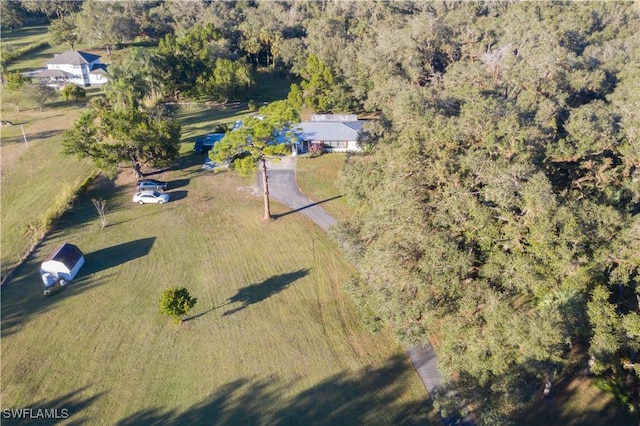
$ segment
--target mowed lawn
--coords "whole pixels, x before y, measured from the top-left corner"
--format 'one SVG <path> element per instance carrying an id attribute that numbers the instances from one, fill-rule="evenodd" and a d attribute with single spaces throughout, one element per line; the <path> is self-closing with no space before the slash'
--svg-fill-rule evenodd
<path id="1" fill-rule="evenodd" d="M 287 215 L 267 224 L 261 224 L 262 200 L 253 193 L 254 179 L 243 179 L 232 173 L 213 174 L 200 169 L 204 157 L 191 154 L 191 143 L 184 143 L 182 156 L 175 166 L 153 176 L 170 181 L 170 204 L 137 206 L 130 201 L 135 187 L 129 170 L 114 181 L 98 180 L 2 290 L 2 408 L 67 408 L 71 416 L 59 424 L 330 424 L 438 424 L 421 381 L 388 331 L 373 336 L 362 328 L 340 286 L 354 272 L 328 236 L 302 215 Z M 38 271 L 41 261 L 61 242 L 72 242 L 84 250 L 86 262 L 78 277 L 58 294 L 44 298 Z M 188 320 L 178 326 L 158 313 L 157 300 L 164 287 L 183 285 L 199 300 Z M 107 199 L 109 226 L 102 230 L 91 197 Z M 274 202 L 274 213 L 285 213 L 289 209 Z M 191 136 L 199 131 L 186 127 L 185 132 Z"/>
<path id="2" fill-rule="evenodd" d="M 24 49 L 48 41 L 49 37 L 47 26 L 29 26 L 10 31 L 2 31 L 0 35 L 0 45 L 4 49 Z M 53 59 L 54 55 L 72 49 L 67 45 L 46 45 L 46 44 L 30 52 L 20 58 L 10 62 L 6 67 L 6 71 L 11 72 L 21 72 L 32 71 L 46 67 L 46 62 Z M 81 43 L 74 46 L 74 49 L 96 54 L 102 56 L 102 62 L 108 62 L 108 57 L 106 49 L 97 49 Z"/>
<path id="3" fill-rule="evenodd" d="M 27 224 L 37 219 L 40 214 L 52 205 L 61 192 L 61 187 L 78 185 L 89 176 L 94 168 L 89 161 L 82 160 L 63 154 L 61 145 L 64 130 L 72 126 L 82 109 L 81 105 L 69 104 L 54 107 L 46 106 L 42 112 L 38 110 L 17 112 L 4 110 L 1 119 L 11 121 L 14 125 L 0 129 L 0 163 L 1 175 L 0 228 L 2 236 L 0 245 L 2 272 L 2 277 L 17 264 L 21 256 L 31 245 L 24 232 Z"/>
<path id="4" fill-rule="evenodd" d="M 337 219 L 342 220 L 349 218 L 354 214 L 353 209 L 349 205 L 343 189 L 344 179 L 341 174 L 346 162 L 347 154 L 341 153 L 327 153 L 315 158 L 300 156 L 297 161 L 296 172 L 296 181 L 301 191 L 312 200 L 320 203 L 320 206 Z"/>

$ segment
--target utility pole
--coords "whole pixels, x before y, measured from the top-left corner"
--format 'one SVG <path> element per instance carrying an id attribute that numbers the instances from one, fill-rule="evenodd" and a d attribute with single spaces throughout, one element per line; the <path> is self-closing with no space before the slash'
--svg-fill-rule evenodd
<path id="1" fill-rule="evenodd" d="M 21 128 L 23 137 L 25 144 L 25 145 L 28 149 L 28 144 L 26 136 L 24 129 L 24 125 L 21 124 Z"/>

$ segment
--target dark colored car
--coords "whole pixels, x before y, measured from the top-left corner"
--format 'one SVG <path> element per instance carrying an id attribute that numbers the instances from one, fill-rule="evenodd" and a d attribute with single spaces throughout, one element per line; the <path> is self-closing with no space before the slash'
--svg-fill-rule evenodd
<path id="1" fill-rule="evenodd" d="M 137 191 L 165 191 L 168 187 L 168 183 L 166 182 L 153 179 L 140 179 L 137 183 Z"/>

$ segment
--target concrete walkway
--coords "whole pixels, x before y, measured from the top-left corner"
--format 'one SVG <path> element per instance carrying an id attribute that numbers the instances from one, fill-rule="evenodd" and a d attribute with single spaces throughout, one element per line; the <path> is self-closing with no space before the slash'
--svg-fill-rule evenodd
<path id="1" fill-rule="evenodd" d="M 267 172 L 270 197 L 293 209 L 281 216 L 298 212 L 308 217 L 325 231 L 338 221 L 330 215 L 319 205 L 322 201 L 313 203 L 300 192 L 295 179 L 296 157 L 288 156 L 278 161 L 268 161 L 267 166 Z M 442 377 L 437 368 L 437 358 L 430 344 L 405 348 L 406 353 L 417 371 L 427 391 L 431 394 L 444 383 Z M 262 173 L 258 175 L 258 186 L 262 192 Z"/>

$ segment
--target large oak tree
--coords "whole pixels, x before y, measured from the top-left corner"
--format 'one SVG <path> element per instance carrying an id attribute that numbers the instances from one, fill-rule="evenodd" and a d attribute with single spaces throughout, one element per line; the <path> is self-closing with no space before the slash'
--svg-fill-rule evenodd
<path id="1" fill-rule="evenodd" d="M 109 174 L 113 174 L 118 166 L 128 163 L 138 177 L 142 176 L 141 169 L 143 165 L 149 165 L 154 167 L 165 166 L 175 159 L 179 153 L 180 125 L 174 120 L 170 118 L 158 117 L 148 112 L 132 107 L 117 109 L 100 97 L 78 120 L 73 127 L 65 132 L 64 139 L 65 153 L 76 154 L 81 157 L 90 157 L 100 169 Z"/>

